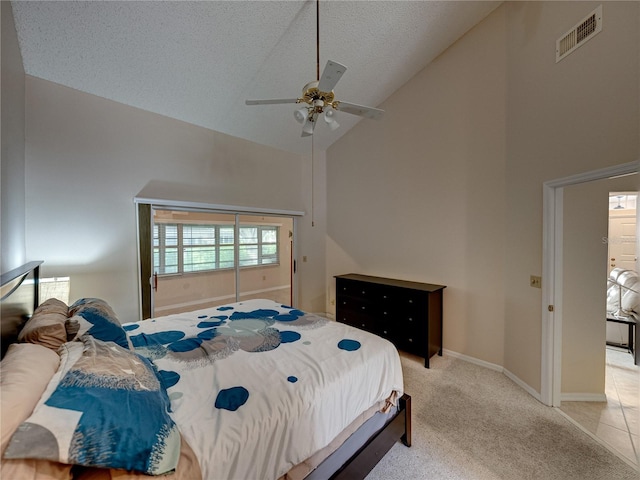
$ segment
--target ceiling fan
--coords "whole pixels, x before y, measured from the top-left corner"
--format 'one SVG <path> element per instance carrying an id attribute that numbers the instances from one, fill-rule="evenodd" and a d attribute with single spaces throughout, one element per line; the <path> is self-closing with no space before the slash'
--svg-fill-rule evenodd
<path id="1" fill-rule="evenodd" d="M 335 118 L 337 110 L 343 112 L 371 119 L 379 119 L 384 115 L 384 110 L 336 100 L 333 89 L 346 70 L 345 66 L 330 60 L 326 64 L 321 77 L 319 73 L 320 69 L 319 36 L 319 0 L 316 0 L 316 70 L 317 80 L 307 83 L 302 90 L 302 95 L 298 98 L 255 100 L 245 100 L 246 105 L 290 104 L 288 103 L 306 104 L 294 111 L 294 117 L 302 126 L 302 137 L 313 135 L 315 125 L 323 113 L 322 117 L 331 130 L 337 129 L 339 125 Z"/>

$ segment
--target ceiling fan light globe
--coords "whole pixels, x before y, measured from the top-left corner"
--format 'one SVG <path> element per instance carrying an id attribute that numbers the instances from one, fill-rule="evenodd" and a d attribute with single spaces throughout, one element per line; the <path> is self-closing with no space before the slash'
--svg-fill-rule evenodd
<path id="1" fill-rule="evenodd" d="M 303 134 L 310 135 L 312 135 L 314 131 L 315 122 L 314 122 L 313 118 L 308 118 L 303 125 Z"/>
<path id="2" fill-rule="evenodd" d="M 296 110 L 293 112 L 294 117 L 297 122 L 302 124 L 306 119 L 307 117 L 307 112 L 305 108 L 301 108 Z"/>
<path id="3" fill-rule="evenodd" d="M 330 107 L 329 107 L 325 109 L 323 118 L 324 118 L 325 123 L 329 126 L 330 130 L 334 131 L 335 130 L 340 127 L 339 123 L 335 120 L 336 113 L 334 108 Z"/>

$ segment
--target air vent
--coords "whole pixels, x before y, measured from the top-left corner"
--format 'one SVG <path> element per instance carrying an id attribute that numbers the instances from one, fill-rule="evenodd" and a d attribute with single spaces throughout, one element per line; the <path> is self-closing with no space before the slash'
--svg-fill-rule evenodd
<path id="1" fill-rule="evenodd" d="M 595 9 L 595 10 L 570 30 L 556 41 L 556 63 L 571 53 L 602 30 L 602 4 Z"/>

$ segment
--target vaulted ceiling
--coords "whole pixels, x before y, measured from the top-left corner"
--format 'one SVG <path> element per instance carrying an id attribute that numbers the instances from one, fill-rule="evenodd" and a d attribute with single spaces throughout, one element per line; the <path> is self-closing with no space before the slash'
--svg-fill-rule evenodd
<path id="1" fill-rule="evenodd" d="M 301 137 L 301 127 L 293 118 L 296 104 L 245 106 L 244 99 L 297 98 L 305 84 L 316 79 L 316 4 L 314 0 L 264 1 L 235 0 L 229 1 L 13 1 L 12 5 L 25 70 L 27 74 L 112 100 L 259 143 L 298 153 L 309 153 L 311 139 Z M 322 0 L 319 5 L 320 70 L 329 59 L 343 64 L 348 68 L 335 89 L 336 99 L 376 107 L 501 3 L 480 1 Z M 340 112 L 337 117 L 341 127 L 334 132 L 319 123 L 314 136 L 315 149 L 326 149 L 359 121 L 373 121 Z"/>

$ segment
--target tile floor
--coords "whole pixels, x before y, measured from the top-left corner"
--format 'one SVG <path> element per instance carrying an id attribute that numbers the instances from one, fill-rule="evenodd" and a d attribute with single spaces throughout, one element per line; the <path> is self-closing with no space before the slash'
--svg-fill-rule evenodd
<path id="1" fill-rule="evenodd" d="M 560 410 L 570 417 L 595 436 L 612 451 L 640 469 L 640 366 L 635 366 L 631 354 L 624 350 L 613 347 L 607 347 L 606 358 L 606 377 L 605 392 L 608 402 L 562 402 Z"/>

